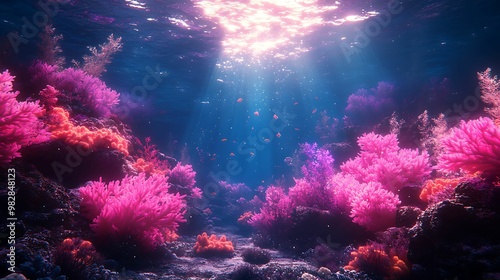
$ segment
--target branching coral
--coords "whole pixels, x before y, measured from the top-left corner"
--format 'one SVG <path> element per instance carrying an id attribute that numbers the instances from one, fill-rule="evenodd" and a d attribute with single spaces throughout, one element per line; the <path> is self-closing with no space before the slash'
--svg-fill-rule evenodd
<path id="1" fill-rule="evenodd" d="M 471 174 L 478 172 L 487 173 L 491 175 L 500 175 L 500 128 L 490 118 L 482 117 L 478 119 L 465 122 L 461 121 L 459 128 L 453 128 L 449 134 L 443 138 L 442 145 L 444 150 L 438 159 L 438 164 L 437 168 L 444 172 L 461 170 Z"/>
<path id="2" fill-rule="evenodd" d="M 291 199 L 284 192 L 283 188 L 275 186 L 270 186 L 266 191 L 266 201 L 261 208 L 261 212 L 256 214 L 249 220 L 249 224 L 262 230 L 268 231 L 272 228 L 276 226 L 285 226 L 290 224 L 291 220 L 291 216 L 294 206 Z"/>
<path id="3" fill-rule="evenodd" d="M 197 241 L 194 247 L 194 252 L 198 254 L 207 255 L 219 255 L 224 256 L 232 254 L 234 252 L 234 248 L 232 242 L 227 240 L 225 235 L 222 235 L 219 240 L 213 233 L 210 237 L 205 232 L 197 236 Z"/>
<path id="4" fill-rule="evenodd" d="M 0 163 L 8 163 L 14 158 L 21 156 L 19 152 L 20 148 L 26 146 L 48 140 L 49 136 L 43 125 L 37 118 L 43 114 L 43 109 L 39 106 L 38 102 L 20 102 L 15 99 L 20 92 L 13 92 L 12 83 L 14 77 L 10 75 L 9 71 L 0 72 Z"/>
<path id="5" fill-rule="evenodd" d="M 428 155 L 425 151 L 419 154 L 418 150 L 400 149 L 396 135 L 392 134 L 382 136 L 374 133 L 364 134 L 358 138 L 358 143 L 362 150 L 357 157 L 349 160 L 341 165 L 341 170 L 346 173 L 351 174 L 360 182 L 380 182 L 385 189 L 396 193 L 403 186 L 410 183 L 417 183 L 430 174 L 431 168 Z"/>
<path id="6" fill-rule="evenodd" d="M 69 118 L 69 113 L 61 107 L 54 107 L 50 113 L 50 121 L 49 130 L 51 131 L 53 139 L 60 139 L 71 145 L 79 145 L 86 149 L 112 148 L 117 150 L 126 156 L 128 156 L 128 141 L 120 135 L 107 128 L 102 128 L 95 130 L 91 130 L 84 126 L 77 126 L 72 123 Z"/>
<path id="7" fill-rule="evenodd" d="M 147 252 L 152 250 L 162 243 L 170 239 L 180 223 L 185 222 L 184 215 L 186 206 L 182 196 L 178 194 L 172 194 L 168 192 L 170 186 L 165 180 L 165 176 L 153 175 L 146 179 L 146 174 L 142 173 L 133 177 L 128 176 L 120 181 L 114 181 L 107 184 L 101 181 L 92 182 L 79 190 L 81 197 L 81 211 L 92 223 L 92 228 L 100 242 L 110 242 L 116 244 L 124 243 L 136 246 L 140 251 Z"/>

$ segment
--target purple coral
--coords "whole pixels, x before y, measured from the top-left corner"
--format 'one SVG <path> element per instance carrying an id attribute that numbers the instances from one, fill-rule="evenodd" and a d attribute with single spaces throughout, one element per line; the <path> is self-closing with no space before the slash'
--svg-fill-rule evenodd
<path id="1" fill-rule="evenodd" d="M 334 174 L 333 165 L 334 160 L 329 151 L 322 148 L 318 148 L 317 143 L 309 144 L 310 143 L 300 144 L 300 153 L 306 156 L 305 163 L 301 168 L 301 171 L 307 181 L 325 185 L 328 180 L 328 178 Z"/>
<path id="2" fill-rule="evenodd" d="M 93 222 L 91 226 L 98 240 L 104 243 L 109 241 L 116 242 L 124 242 L 136 246 L 140 251 L 147 252 L 153 250 L 160 244 L 168 240 L 170 235 L 176 232 L 179 223 L 184 222 L 185 205 L 184 196 L 177 194 L 172 194 L 168 192 L 170 185 L 165 181 L 165 177 L 160 175 L 152 175 L 146 179 L 146 174 L 142 173 L 137 176 L 128 176 L 119 181 L 114 181 L 107 184 L 101 181 L 92 182 L 86 186 L 79 189 L 81 200 L 81 210 L 83 215 Z"/>
<path id="3" fill-rule="evenodd" d="M 73 68 L 69 68 L 61 70 L 57 66 L 48 64 L 41 62 L 37 62 L 33 67 L 33 71 L 36 79 L 47 85 L 51 85 L 70 99 L 70 101 L 77 101 L 81 103 L 85 106 L 85 110 L 89 112 L 89 114 L 101 117 L 106 117 L 110 116 L 114 106 L 118 104 L 119 100 L 119 94 L 114 90 L 107 87 L 105 83 L 98 78 L 90 75 L 82 70 Z"/>
<path id="4" fill-rule="evenodd" d="M 43 109 L 39 106 L 38 102 L 20 102 L 15 99 L 20 92 L 13 92 L 12 83 L 14 78 L 7 70 L 0 74 L 0 163 L 9 163 L 13 158 L 20 157 L 19 149 L 24 146 L 42 142 L 49 139 L 49 135 L 38 118 L 43 112 Z"/>
<path id="5" fill-rule="evenodd" d="M 191 165 L 188 164 L 184 165 L 179 163 L 169 172 L 168 176 L 168 182 L 173 185 L 175 185 L 176 190 L 183 194 L 190 194 L 191 198 L 197 199 L 201 198 L 203 193 L 198 187 L 195 187 L 196 182 L 195 178 L 196 174 Z"/>
<path id="6" fill-rule="evenodd" d="M 371 92 L 365 89 L 361 89 L 352 94 L 348 97 L 347 104 L 345 111 L 347 116 L 351 119 L 358 121 L 358 122 L 371 123 L 391 114 L 395 106 L 392 98 L 394 91 L 394 87 L 392 84 L 385 82 L 379 82 L 376 88 L 372 88 Z"/>
<path id="7" fill-rule="evenodd" d="M 462 170 L 472 174 L 476 172 L 485 172 L 496 175 L 500 175 L 500 128 L 490 118 L 482 117 L 476 120 L 472 120 L 467 122 L 461 121 L 460 126 L 451 130 L 449 134 L 442 139 L 442 145 L 444 150 L 438 159 L 438 164 L 437 168 L 443 171 L 455 171 Z"/>

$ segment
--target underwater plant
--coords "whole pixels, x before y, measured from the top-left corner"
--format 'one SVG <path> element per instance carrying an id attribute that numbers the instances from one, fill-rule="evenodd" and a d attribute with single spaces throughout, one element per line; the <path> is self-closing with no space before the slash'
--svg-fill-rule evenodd
<path id="1" fill-rule="evenodd" d="M 490 108 L 485 108 L 486 112 L 487 112 L 497 120 L 500 120 L 500 82 L 496 75 L 491 78 L 491 69 L 487 68 L 485 71 L 477 73 L 479 84 L 481 91 L 481 99 L 486 103 L 490 105 Z"/>
<path id="2" fill-rule="evenodd" d="M 10 75 L 9 70 L 0 73 L 0 163 L 8 163 L 13 159 L 22 155 L 18 152 L 22 147 L 43 142 L 49 139 L 49 134 L 38 117 L 42 115 L 44 111 L 39 105 L 38 101 L 34 102 L 20 102 L 15 99 L 20 92 L 14 92 L 12 83 L 15 77 Z"/>

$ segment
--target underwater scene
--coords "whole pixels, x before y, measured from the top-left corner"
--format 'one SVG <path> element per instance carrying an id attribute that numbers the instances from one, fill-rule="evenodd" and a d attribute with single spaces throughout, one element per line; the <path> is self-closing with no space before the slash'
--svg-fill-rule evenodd
<path id="1" fill-rule="evenodd" d="M 0 6 L 0 279 L 147 279 L 280 280 L 417 279 L 481 280 L 500 279 L 500 52 L 500 2 L 491 0 L 106 0 L 2 0 Z"/>

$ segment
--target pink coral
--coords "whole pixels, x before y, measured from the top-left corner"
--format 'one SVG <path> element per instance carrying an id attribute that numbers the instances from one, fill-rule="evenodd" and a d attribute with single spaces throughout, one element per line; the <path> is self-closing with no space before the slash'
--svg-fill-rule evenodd
<path id="1" fill-rule="evenodd" d="M 395 134 L 391 134 L 384 136 L 378 135 L 374 133 L 364 134 L 358 138 L 358 143 L 362 150 L 357 157 L 346 162 L 341 166 L 341 170 L 346 173 L 351 174 L 360 182 L 368 183 L 369 182 L 378 182 L 382 184 L 384 188 L 390 191 L 396 192 L 406 184 L 413 183 L 418 183 L 431 173 L 431 168 L 428 155 L 425 151 L 419 154 L 418 150 L 402 149 L 399 148 L 397 138 Z"/>
<path id="2" fill-rule="evenodd" d="M 363 226 L 372 231 L 376 231 L 383 230 L 394 225 L 396 216 L 396 210 L 397 206 L 400 202 L 397 196 L 393 193 L 382 188 L 382 186 L 379 182 L 359 183 L 351 174 L 339 173 L 330 178 L 329 185 L 329 189 L 333 198 L 335 207 L 342 213 L 349 214 L 353 222 Z"/>
<path id="3" fill-rule="evenodd" d="M 351 210 L 350 216 L 354 222 L 367 228 L 368 230 L 375 231 L 383 230 L 395 224 L 396 212 L 397 206 L 400 202 L 398 198 L 395 194 L 383 189 L 381 184 L 377 182 L 371 182 L 364 184 L 360 184 L 363 186 L 351 193 L 352 197 L 350 198 Z"/>
<path id="4" fill-rule="evenodd" d="M 0 76 L 0 163 L 8 163 L 14 158 L 21 156 L 19 152 L 21 147 L 45 141 L 49 139 L 49 135 L 41 123 L 37 117 L 43 114 L 43 109 L 39 106 L 38 102 L 20 102 L 15 99 L 20 92 L 13 92 L 12 83 L 14 77 L 10 75 L 9 71 L 4 71 Z"/>
<path id="5" fill-rule="evenodd" d="M 462 120 L 458 128 L 453 128 L 449 134 L 443 138 L 442 145 L 444 150 L 438 159 L 438 164 L 437 168 L 443 171 L 455 171 L 462 170 L 471 174 L 477 172 L 486 172 L 495 175 L 500 175 L 500 129 L 490 118 L 483 117 L 466 122 Z"/>
<path id="6" fill-rule="evenodd" d="M 196 173 L 193 169 L 192 167 L 193 166 L 188 164 L 184 165 L 180 163 L 179 163 L 172 169 L 168 175 L 169 176 L 168 181 L 169 183 L 182 186 L 183 187 L 189 188 L 193 188 L 196 183 L 195 177 Z"/>
<path id="7" fill-rule="evenodd" d="M 106 184 L 101 181 L 93 182 L 79 189 L 81 197 L 81 210 L 84 216 L 92 221 L 92 228 L 98 240 L 102 242 L 109 240 L 116 242 L 129 242 L 146 252 L 152 250 L 167 240 L 169 236 L 176 231 L 179 223 L 185 222 L 184 216 L 186 205 L 181 195 L 168 193 L 170 185 L 165 181 L 165 177 L 160 175 L 153 175 L 146 179 L 146 174 L 142 173 L 134 177 L 128 176 L 119 181 L 114 181 Z"/>

